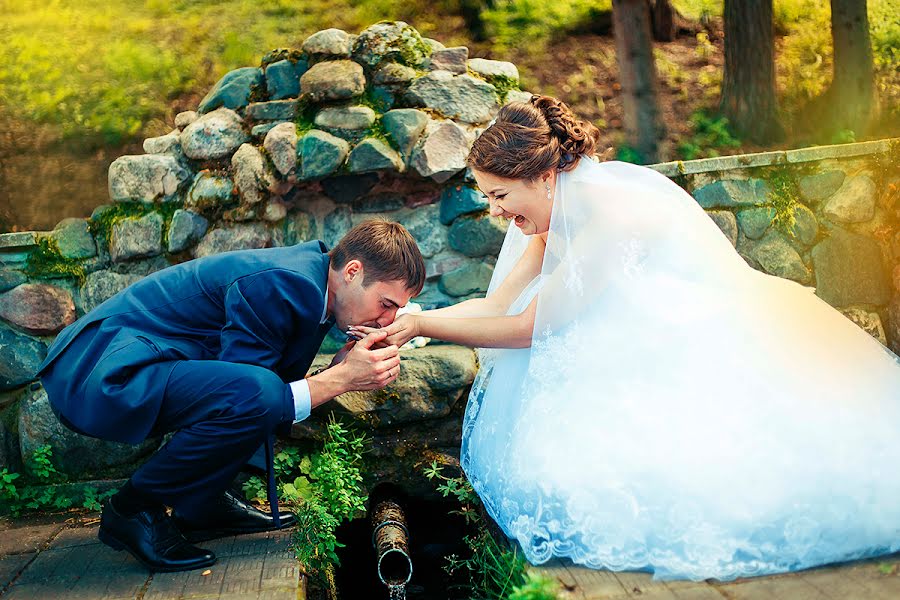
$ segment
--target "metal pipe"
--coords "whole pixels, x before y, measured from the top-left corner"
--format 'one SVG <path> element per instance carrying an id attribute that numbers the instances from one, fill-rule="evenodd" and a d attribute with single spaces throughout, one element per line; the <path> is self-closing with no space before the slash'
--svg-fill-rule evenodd
<path id="1" fill-rule="evenodd" d="M 404 585 L 410 581 L 413 569 L 409 551 L 408 541 L 409 535 L 406 525 L 406 519 L 402 509 L 395 501 L 386 500 L 377 504 L 372 512 L 372 524 L 373 528 L 372 541 L 376 552 L 378 577 L 388 587 Z"/>

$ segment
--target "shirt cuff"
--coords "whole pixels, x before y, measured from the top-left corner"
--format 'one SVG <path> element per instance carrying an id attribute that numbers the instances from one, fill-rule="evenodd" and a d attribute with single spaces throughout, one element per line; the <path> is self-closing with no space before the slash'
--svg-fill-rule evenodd
<path id="1" fill-rule="evenodd" d="M 304 379 L 289 383 L 293 396 L 295 414 L 294 418 L 295 422 L 301 421 L 310 416 L 311 410 L 311 395 L 308 382 Z"/>

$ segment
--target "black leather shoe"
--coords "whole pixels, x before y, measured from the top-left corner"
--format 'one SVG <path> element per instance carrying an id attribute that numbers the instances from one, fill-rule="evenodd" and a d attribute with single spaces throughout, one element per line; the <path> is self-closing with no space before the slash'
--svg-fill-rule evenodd
<path id="1" fill-rule="evenodd" d="M 216 556 L 210 551 L 190 545 L 174 525 L 162 507 L 138 513 L 128 518 L 117 511 L 111 502 L 107 502 L 102 511 L 100 528 L 98 534 L 100 541 L 118 551 L 124 549 L 131 553 L 136 559 L 153 572 L 173 572 L 197 569 L 212 566 L 216 561 Z"/>
<path id="2" fill-rule="evenodd" d="M 275 527 L 273 516 L 254 507 L 228 490 L 209 507 L 202 520 L 186 519 L 173 510 L 173 522 L 190 542 L 202 541 L 227 536 L 269 531 L 286 528 L 294 525 L 294 515 L 288 512 L 279 512 L 281 524 L 279 528 Z"/>

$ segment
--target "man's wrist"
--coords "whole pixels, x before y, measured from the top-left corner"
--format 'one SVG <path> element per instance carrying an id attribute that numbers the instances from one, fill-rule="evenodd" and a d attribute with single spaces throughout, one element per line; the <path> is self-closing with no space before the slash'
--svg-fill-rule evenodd
<path id="1" fill-rule="evenodd" d="M 319 373 L 315 373 L 307 378 L 309 384 L 311 396 L 311 403 L 313 407 L 328 401 L 348 391 L 345 378 L 340 375 L 340 364 L 331 368 L 323 369 Z"/>

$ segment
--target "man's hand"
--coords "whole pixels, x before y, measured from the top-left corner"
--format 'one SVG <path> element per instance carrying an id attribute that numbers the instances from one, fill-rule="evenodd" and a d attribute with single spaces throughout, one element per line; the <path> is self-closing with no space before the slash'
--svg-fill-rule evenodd
<path id="1" fill-rule="evenodd" d="M 350 332 L 352 334 L 355 332 L 366 336 L 371 335 L 377 332 L 383 332 L 387 335 L 382 343 L 391 346 L 401 347 L 407 342 L 420 334 L 420 321 L 421 317 L 408 313 L 400 316 L 391 324 L 385 327 L 378 329 L 362 326 L 354 326 Z"/>
<path id="2" fill-rule="evenodd" d="M 373 349 L 374 345 L 385 341 L 387 334 L 386 330 L 373 329 L 372 332 L 357 342 L 348 343 L 341 351 L 347 350 L 342 360 L 337 363 L 332 371 L 339 371 L 342 378 L 346 385 L 346 391 L 380 389 L 394 381 L 400 373 L 400 359 L 398 346 L 391 344 L 381 348 Z"/>
<path id="3" fill-rule="evenodd" d="M 352 339 L 345 344 L 335 355 L 332 360 L 328 368 L 331 368 L 338 364 L 343 363 L 351 349 L 354 347 L 358 340 L 356 339 Z"/>

